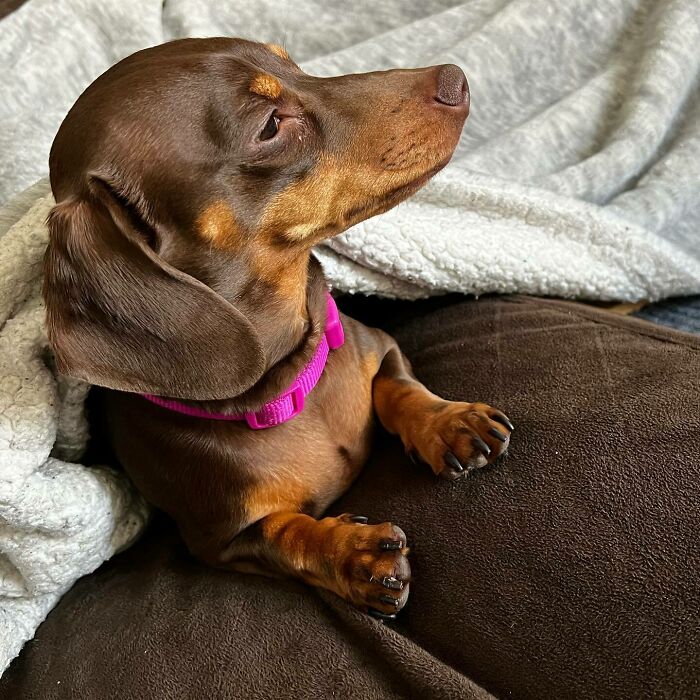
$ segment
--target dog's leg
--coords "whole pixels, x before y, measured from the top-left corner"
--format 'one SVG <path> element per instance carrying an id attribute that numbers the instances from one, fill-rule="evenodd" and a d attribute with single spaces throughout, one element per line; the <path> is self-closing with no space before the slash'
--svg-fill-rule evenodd
<path id="1" fill-rule="evenodd" d="M 209 561 L 222 568 L 255 573 L 278 575 L 291 575 L 311 585 L 331 590 L 363 610 L 377 613 L 381 616 L 393 615 L 405 605 L 409 592 L 410 568 L 407 557 L 406 537 L 403 531 L 389 522 L 371 526 L 363 516 L 344 515 L 317 520 L 303 513 L 283 512 L 268 515 L 233 538 L 225 549 L 216 555 L 216 562 L 209 556 Z"/>
<path id="2" fill-rule="evenodd" d="M 412 374 L 409 362 L 393 341 L 382 362 L 373 384 L 373 401 L 376 412 L 384 428 L 401 438 L 408 454 L 429 464 L 434 473 L 449 479 L 457 478 L 472 470 L 492 462 L 507 450 L 513 426 L 504 413 L 483 403 L 470 403 L 446 401 L 427 390 Z"/>

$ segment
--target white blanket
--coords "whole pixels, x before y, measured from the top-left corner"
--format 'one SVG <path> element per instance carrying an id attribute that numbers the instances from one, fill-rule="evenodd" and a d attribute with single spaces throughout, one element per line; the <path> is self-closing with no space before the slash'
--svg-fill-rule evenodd
<path id="1" fill-rule="evenodd" d="M 320 75 L 447 62 L 463 65 L 471 84 L 473 109 L 454 160 L 447 170 L 408 203 L 355 229 L 319 250 L 332 282 L 343 289 L 412 297 L 451 291 L 480 293 L 512 291 L 583 298 L 632 300 L 700 292 L 700 0 L 474 0 L 460 4 L 452 0 L 289 0 L 164 0 L 32 0 L 0 24 L 0 202 L 45 175 L 49 145 L 64 114 L 85 86 L 116 60 L 142 47 L 183 36 L 231 35 L 282 42 L 306 70 Z"/>
<path id="2" fill-rule="evenodd" d="M 92 571 L 115 552 L 131 543 L 144 527 L 148 511 L 125 477 L 103 467 L 84 467 L 77 462 L 84 449 L 88 435 L 83 405 L 88 385 L 63 378 L 57 381 L 50 367 L 44 323 L 44 310 L 40 301 L 41 265 L 48 235 L 43 223 L 51 200 L 50 196 L 38 199 L 27 214 L 5 234 L 1 217 L 0 223 L 0 674 L 62 594 L 81 576 Z"/>
<path id="3" fill-rule="evenodd" d="M 0 23 L 0 203 L 46 174 L 49 145 L 65 112 L 88 83 L 115 61 L 140 48 L 182 36 L 230 35 L 283 43 L 306 70 L 320 75 L 447 62 L 463 65 L 472 89 L 472 113 L 452 164 L 410 202 L 345 234 L 317 251 L 332 282 L 341 289 L 413 297 L 453 290 L 477 293 L 510 291 L 604 299 L 639 299 L 700 292 L 700 3 L 696 0 L 474 0 L 470 2 L 390 0 L 257 0 L 32 0 Z M 55 381 L 48 362 L 37 286 L 46 234 L 42 221 L 52 201 L 44 198 L 0 240 L 0 669 L 4 668 L 65 589 L 139 534 L 147 513 L 123 479 L 107 470 L 75 465 L 85 443 L 81 385 Z"/>

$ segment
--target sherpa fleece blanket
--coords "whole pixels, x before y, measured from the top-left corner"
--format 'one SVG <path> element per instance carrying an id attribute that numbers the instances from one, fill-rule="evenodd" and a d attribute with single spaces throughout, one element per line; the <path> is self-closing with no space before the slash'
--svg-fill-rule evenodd
<path id="1" fill-rule="evenodd" d="M 49 358 L 40 293 L 42 260 L 47 241 L 47 230 L 34 222 L 33 210 L 45 207 L 41 199 L 25 218 L 4 232 L 12 211 L 6 208 L 0 218 L 0 674 L 63 593 L 81 576 L 97 568 L 104 560 L 133 541 L 143 529 L 148 510 L 124 476 L 104 467 L 86 467 L 77 463 L 86 446 L 88 432 L 83 406 L 88 387 L 84 383 L 54 376 Z"/>
<path id="2" fill-rule="evenodd" d="M 637 299 L 700 292 L 700 89 L 700 5 L 697 0 L 477 0 L 375 1 L 315 0 L 231 0 L 31 0 L 0 23 L 0 202 L 45 174 L 50 142 L 68 108 L 90 81 L 117 60 L 143 47 L 182 36 L 230 35 L 283 43 L 306 71 L 321 75 L 448 62 L 460 63 L 469 75 L 473 111 L 452 164 L 410 202 L 339 237 L 316 251 L 331 281 L 339 289 L 413 298 L 453 290 L 476 293 L 512 291 L 603 299 Z M 82 410 L 85 387 L 54 378 L 46 348 L 38 286 L 50 197 L 42 197 L 0 241 L 0 670 L 6 666 L 67 586 L 138 536 L 146 511 L 124 480 L 107 470 L 77 465 L 87 435 Z"/>
<path id="3" fill-rule="evenodd" d="M 522 292 L 594 299 L 649 299 L 700 292 L 700 0 L 475 0 L 459 3 L 452 0 L 355 0 L 256 0 L 32 0 L 0 23 L 0 202 L 45 175 L 49 145 L 66 111 L 88 83 L 117 60 L 141 48 L 183 36 L 230 35 L 284 43 L 305 70 L 321 75 L 454 62 L 465 68 L 472 90 L 472 112 L 452 164 L 432 184 L 397 210 L 358 226 L 318 251 L 332 282 L 347 290 L 410 297 L 446 292 Z"/>

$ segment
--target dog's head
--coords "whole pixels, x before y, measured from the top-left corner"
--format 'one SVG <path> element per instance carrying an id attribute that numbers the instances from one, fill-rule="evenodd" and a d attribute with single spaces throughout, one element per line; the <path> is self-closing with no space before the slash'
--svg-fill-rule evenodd
<path id="1" fill-rule="evenodd" d="M 308 254 L 312 245 L 398 203 L 414 192 L 450 160 L 468 112 L 468 88 L 463 72 L 453 65 L 322 78 L 305 75 L 281 47 L 233 39 L 184 40 L 141 51 L 114 66 L 91 85 L 68 113 L 53 144 L 50 161 L 51 182 L 57 204 L 49 216 L 50 244 L 46 262 L 45 290 L 49 333 L 61 371 L 107 387 L 201 400 L 231 397 L 250 387 L 280 355 L 282 345 L 256 323 L 254 308 L 264 298 L 270 306 L 303 305 Z"/>

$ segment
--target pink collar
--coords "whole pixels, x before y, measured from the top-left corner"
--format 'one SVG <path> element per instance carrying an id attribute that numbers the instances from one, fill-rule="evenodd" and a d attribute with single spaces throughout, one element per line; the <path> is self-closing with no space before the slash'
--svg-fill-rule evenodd
<path id="1" fill-rule="evenodd" d="M 239 414 L 227 414 L 211 412 L 176 401 L 149 394 L 141 395 L 146 399 L 164 408 L 189 416 L 216 420 L 237 421 L 245 420 L 251 429 L 262 429 L 272 427 L 289 421 L 303 410 L 305 397 L 314 389 L 324 370 L 330 350 L 340 347 L 344 342 L 344 332 L 337 307 L 331 295 L 327 292 L 327 315 L 325 331 L 312 358 L 287 390 L 255 411 Z"/>

